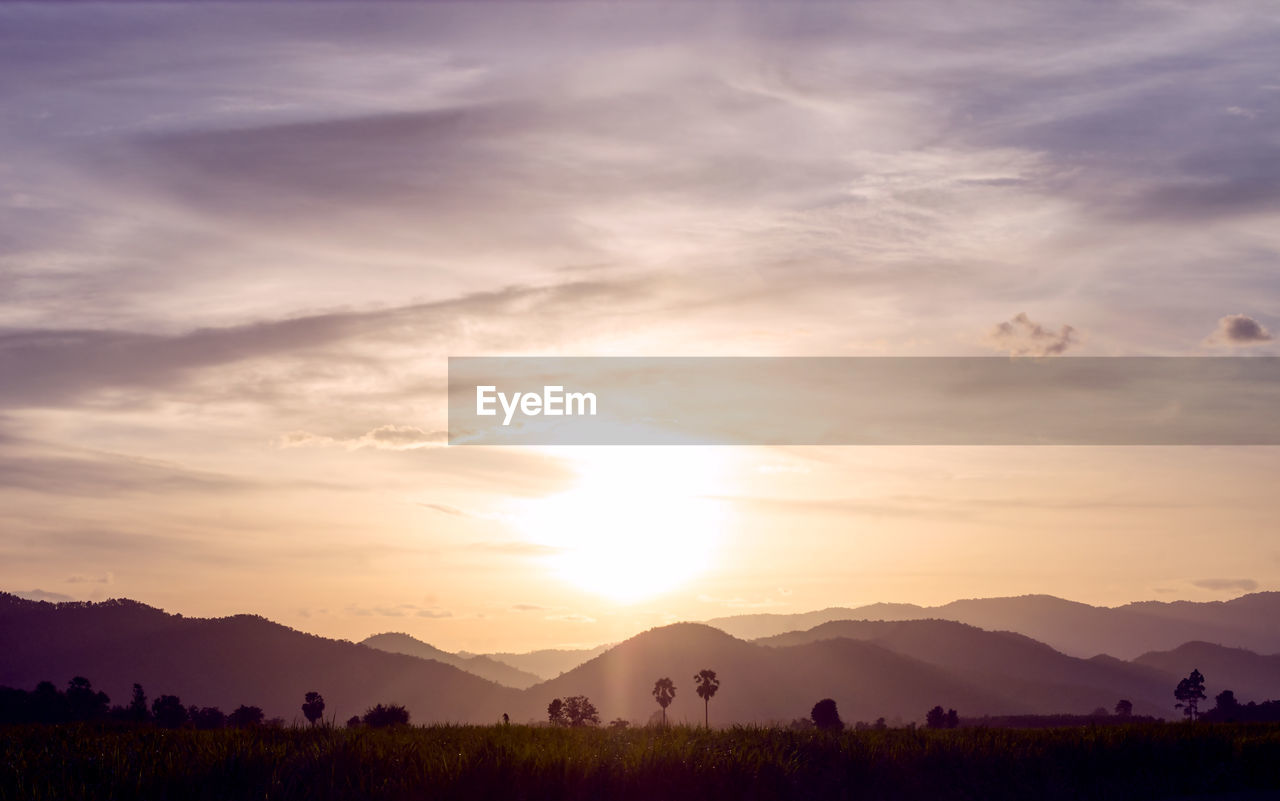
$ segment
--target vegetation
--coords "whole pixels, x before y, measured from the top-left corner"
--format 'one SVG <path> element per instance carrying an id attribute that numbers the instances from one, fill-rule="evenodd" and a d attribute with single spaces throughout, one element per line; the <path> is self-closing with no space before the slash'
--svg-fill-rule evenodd
<path id="1" fill-rule="evenodd" d="M 662 722 L 665 726 L 667 721 L 666 714 L 666 709 L 674 699 L 676 692 L 676 688 L 670 677 L 665 677 L 657 680 L 652 691 L 653 696 L 661 708 L 662 712 Z"/>
<path id="2" fill-rule="evenodd" d="M 844 724 L 839 715 L 837 705 L 833 699 L 826 698 L 817 702 L 811 710 L 810 718 L 816 728 L 828 731 L 840 731 L 844 729 Z"/>
<path id="3" fill-rule="evenodd" d="M 1183 710 L 1185 715 L 1191 720 L 1196 720 L 1198 716 L 1198 703 L 1206 698 L 1205 689 L 1205 678 L 1198 669 L 1194 669 L 1189 676 L 1181 680 L 1175 689 L 1174 695 L 1178 702 L 1175 707 Z"/>
<path id="4" fill-rule="evenodd" d="M 804 798 L 933 799 L 940 795 L 978 799 L 1150 799 L 1189 793 L 1223 793 L 1254 789 L 1280 790 L 1280 725 L 1155 724 L 1039 730 L 894 728 L 840 733 L 753 728 L 710 729 L 681 726 L 619 729 L 521 726 L 348 729 L 325 727 L 181 730 L 109 723 L 0 727 L 0 801 L 97 798 L 270 799 L 581 799 Z"/>
<path id="5" fill-rule="evenodd" d="M 709 700 L 717 693 L 720 683 L 714 670 L 702 669 L 694 678 L 696 685 L 696 692 L 704 701 L 704 725 L 709 726 Z"/>
<path id="6" fill-rule="evenodd" d="M 311 691 L 305 694 L 304 698 L 304 702 L 301 707 L 302 712 L 311 725 L 315 725 L 323 719 L 323 714 L 325 707 L 325 702 L 322 696 L 319 692 Z"/>

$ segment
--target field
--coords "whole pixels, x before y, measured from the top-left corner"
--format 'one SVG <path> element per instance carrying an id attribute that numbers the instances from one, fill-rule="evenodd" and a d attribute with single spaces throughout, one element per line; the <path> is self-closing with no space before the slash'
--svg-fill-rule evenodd
<path id="1" fill-rule="evenodd" d="M 966 729 L 943 731 L 898 729 L 836 733 L 756 728 L 705 730 L 690 728 L 620 730 L 447 726 L 387 730 L 271 729 L 201 731 L 95 725 L 0 727 L 0 801 L 59 799 L 647 799 L 873 798 L 878 799 L 1148 799 L 1280 789 L 1280 725 L 1219 725 L 1182 723 L 1044 730 Z"/>

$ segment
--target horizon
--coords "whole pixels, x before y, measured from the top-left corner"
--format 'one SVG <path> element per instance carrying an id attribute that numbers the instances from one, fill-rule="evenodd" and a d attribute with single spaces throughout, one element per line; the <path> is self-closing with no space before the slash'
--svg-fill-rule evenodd
<path id="1" fill-rule="evenodd" d="M 339 637 L 304 628 L 286 626 L 302 633 L 328 639 L 359 644 L 378 635 L 403 635 L 449 653 L 479 655 L 506 653 L 520 655 L 542 650 L 589 650 L 612 647 L 652 630 L 685 623 L 705 625 L 736 639 L 749 642 L 756 638 L 735 635 L 716 626 L 717 621 L 746 617 L 763 616 L 791 617 L 817 614 L 837 610 L 858 611 L 875 606 L 908 606 L 927 611 L 970 601 L 991 601 L 1042 598 L 1101 609 L 1119 609 L 1130 606 L 1154 603 L 1163 604 L 1186 603 L 1228 603 L 1252 596 L 1280 593 L 1275 590 L 1256 590 L 1225 599 L 1209 601 L 1193 601 L 1186 599 L 1157 599 L 1135 600 L 1112 606 L 1095 605 L 1057 596 L 1035 593 L 1013 596 L 958 598 L 941 604 L 924 606 L 907 602 L 877 602 L 855 605 L 835 605 L 823 608 L 788 612 L 749 612 L 704 619 L 673 620 L 634 631 L 618 639 L 599 642 L 569 643 L 546 645 L 530 649 L 494 648 L 487 652 L 474 652 L 445 643 L 430 641 L 410 631 L 390 628 L 370 632 L 360 637 Z M 96 604 L 117 601 L 129 601 L 171 615 L 200 620 L 215 620 L 242 616 L 261 617 L 274 624 L 287 625 L 250 609 L 211 616 L 192 615 L 153 605 L 137 598 L 113 597 L 90 601 L 58 600 L 34 597 L 29 593 L 0 589 L 0 593 L 36 603 L 63 604 Z M 875 622 L 896 622 L 865 618 L 851 619 Z M 931 618 L 908 618 L 907 621 L 935 620 Z"/>
<path id="2" fill-rule="evenodd" d="M 929 607 L 959 599 L 1043 594 L 1106 607 L 1141 599 L 1211 601 L 1280 588 L 1279 448 L 1259 445 L 837 445 L 835 416 L 911 406 L 892 386 L 870 385 L 819 411 L 790 409 L 786 420 L 833 444 L 710 446 L 480 446 L 454 436 L 450 360 L 468 357 L 941 357 L 1023 363 L 1150 356 L 1218 358 L 1244 370 L 1280 363 L 1280 187 L 1274 119 L 1280 112 L 1280 11 L 1265 4 L 1121 3 L 1088 15 L 1048 2 L 976 5 L 961 19 L 943 3 L 673 4 L 0 4 L 0 433 L 0 585 L 67 601 L 123 596 L 200 618 L 250 611 L 296 629 L 354 641 L 389 629 L 472 654 L 613 641 L 671 621 L 861 606 L 894 598 Z M 1047 425 L 1082 401 L 1087 380 L 1045 389 L 1058 406 L 1042 405 L 995 379 L 968 377 L 934 399 L 1000 426 L 1014 414 Z M 1240 385 L 1187 381 L 1220 421 L 1253 422 Z M 1131 425 L 1160 432 L 1197 415 L 1183 396 L 1139 405 Z M 754 388 L 731 385 L 714 394 L 713 416 L 736 421 Z M 647 405 L 626 421 L 656 444 L 667 412 Z M 647 396 L 678 393 L 659 380 Z"/>

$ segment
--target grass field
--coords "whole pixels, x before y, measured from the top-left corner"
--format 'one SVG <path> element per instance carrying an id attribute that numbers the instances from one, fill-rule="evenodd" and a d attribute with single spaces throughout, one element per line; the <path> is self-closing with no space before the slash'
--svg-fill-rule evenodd
<path id="1" fill-rule="evenodd" d="M 963 729 L 944 731 L 894 729 L 837 734 L 757 728 L 706 730 L 689 728 L 618 730 L 448 726 L 388 730 L 274 729 L 200 731 L 84 725 L 0 727 L 0 801 L 59 799 L 664 799 L 868 798 L 890 799 L 1158 799 L 1185 795 L 1280 789 L 1280 725 L 1214 725 L 1186 723 L 1043 730 Z"/>

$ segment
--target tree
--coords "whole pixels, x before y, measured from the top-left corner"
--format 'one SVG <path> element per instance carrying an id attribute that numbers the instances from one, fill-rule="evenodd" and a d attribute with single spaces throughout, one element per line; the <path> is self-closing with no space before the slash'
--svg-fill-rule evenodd
<path id="1" fill-rule="evenodd" d="M 926 715 L 926 727 L 933 729 L 940 729 L 946 727 L 947 717 L 945 710 L 939 705 L 928 711 Z"/>
<path id="2" fill-rule="evenodd" d="M 575 727 L 599 725 L 600 719 L 596 708 L 586 696 L 573 696 L 565 699 L 563 710 L 569 725 Z"/>
<path id="3" fill-rule="evenodd" d="M 951 729 L 957 728 L 959 724 L 958 712 L 954 709 L 949 709 L 947 712 L 945 722 L 946 728 Z"/>
<path id="4" fill-rule="evenodd" d="M 1126 719 L 1132 715 L 1133 705 L 1131 701 L 1127 699 L 1121 699 L 1116 704 L 1114 708 L 1115 715 Z"/>
<path id="5" fill-rule="evenodd" d="M 325 703 L 323 698 L 320 693 L 313 691 L 305 693 L 304 702 L 301 709 L 309 723 L 313 726 L 322 719 Z"/>
<path id="6" fill-rule="evenodd" d="M 78 676 L 69 681 L 65 696 L 71 717 L 77 720 L 92 720 L 106 716 L 110 699 L 104 692 L 94 691 L 90 680 L 82 676 Z"/>
<path id="7" fill-rule="evenodd" d="M 256 706 L 251 706 L 241 705 L 230 714 L 227 719 L 228 725 L 239 728 L 246 728 L 260 725 L 264 719 L 264 713 L 262 709 Z"/>
<path id="8" fill-rule="evenodd" d="M 199 708 L 192 705 L 188 712 L 190 720 L 197 729 L 205 730 L 222 729 L 226 724 L 226 716 L 218 707 L 209 707 Z"/>
<path id="9" fill-rule="evenodd" d="M 693 678 L 697 686 L 696 692 L 704 701 L 704 725 L 709 728 L 709 700 L 717 693 L 720 683 L 714 670 L 703 669 Z"/>
<path id="10" fill-rule="evenodd" d="M 363 724 L 371 728 L 391 727 L 401 725 L 408 725 L 410 717 L 405 707 L 393 704 L 378 704 L 367 710 L 362 719 Z"/>
<path id="11" fill-rule="evenodd" d="M 547 709 L 549 722 L 553 725 L 560 726 L 568 725 L 568 721 L 564 707 L 564 702 L 558 698 L 554 698 L 548 705 Z"/>
<path id="12" fill-rule="evenodd" d="M 665 726 L 667 722 L 666 715 L 666 709 L 675 697 L 676 692 L 676 688 L 671 679 L 666 677 L 657 680 L 652 691 L 652 694 L 662 710 L 662 724 Z"/>
<path id="13" fill-rule="evenodd" d="M 1205 679 L 1198 669 L 1194 669 L 1187 678 L 1181 680 L 1174 691 L 1174 695 L 1178 702 L 1174 707 L 1182 709 L 1189 720 L 1194 721 L 1198 716 L 1198 702 L 1207 698 L 1204 691 L 1205 685 Z"/>
<path id="14" fill-rule="evenodd" d="M 40 681 L 32 692 L 29 699 L 32 721 L 40 723 L 58 723 L 66 721 L 70 714 L 69 706 L 65 695 L 50 681 Z"/>
<path id="15" fill-rule="evenodd" d="M 142 685 L 134 682 L 131 701 L 126 709 L 127 717 L 131 720 L 139 722 L 146 722 L 150 717 L 150 713 L 147 706 L 147 699 L 144 691 Z"/>
<path id="16" fill-rule="evenodd" d="M 824 698 L 816 703 L 811 710 L 810 718 L 818 729 L 830 731 L 843 731 L 844 725 L 839 715 L 836 702 L 830 698 Z"/>
<path id="17" fill-rule="evenodd" d="M 346 721 L 346 727 L 349 729 L 355 729 L 360 727 L 361 723 L 361 719 L 358 715 L 354 715 Z"/>
<path id="18" fill-rule="evenodd" d="M 188 721 L 188 710 L 182 703 L 179 697 L 171 695 L 161 695 L 152 702 L 152 715 L 157 725 L 166 728 L 174 729 L 182 726 Z"/>

